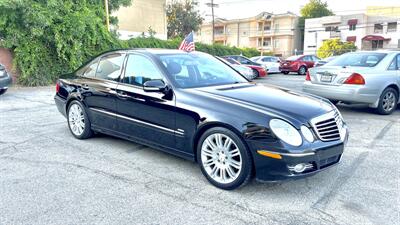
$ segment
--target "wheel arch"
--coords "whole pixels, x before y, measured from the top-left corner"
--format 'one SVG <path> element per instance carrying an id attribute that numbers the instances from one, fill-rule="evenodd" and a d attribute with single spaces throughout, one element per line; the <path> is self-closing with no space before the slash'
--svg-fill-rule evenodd
<path id="1" fill-rule="evenodd" d="M 205 124 L 199 127 L 199 128 L 196 132 L 192 141 L 192 143 L 194 155 L 195 162 L 197 162 L 197 151 L 198 143 L 202 135 L 208 130 L 216 127 L 220 127 L 225 128 L 231 131 L 237 135 L 242 141 L 246 148 L 247 148 L 250 152 L 249 147 L 242 134 L 240 131 L 231 125 L 221 122 L 209 122 Z M 252 154 L 249 155 L 252 157 Z"/>

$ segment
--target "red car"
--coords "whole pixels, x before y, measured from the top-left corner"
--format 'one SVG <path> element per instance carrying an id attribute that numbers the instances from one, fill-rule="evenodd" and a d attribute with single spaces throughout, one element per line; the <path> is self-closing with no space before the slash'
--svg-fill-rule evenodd
<path id="1" fill-rule="evenodd" d="M 261 64 L 254 62 L 247 58 L 243 56 L 225 56 L 221 57 L 227 60 L 230 59 L 231 59 L 235 60 L 241 64 L 239 65 L 243 65 L 248 67 L 251 68 L 256 76 L 257 77 L 263 77 L 267 76 L 267 71 L 261 65 Z"/>
<path id="2" fill-rule="evenodd" d="M 300 75 L 305 75 L 308 69 L 313 67 L 316 61 L 320 60 L 320 59 L 314 55 L 294 55 L 296 56 L 291 56 L 281 62 L 279 69 L 283 74 L 287 74 L 290 72 L 296 72 Z"/>

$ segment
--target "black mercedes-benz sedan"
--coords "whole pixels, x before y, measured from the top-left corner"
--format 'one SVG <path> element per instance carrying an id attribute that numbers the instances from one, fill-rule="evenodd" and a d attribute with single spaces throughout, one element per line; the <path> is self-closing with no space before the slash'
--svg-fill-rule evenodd
<path id="1" fill-rule="evenodd" d="M 274 181 L 309 176 L 338 163 L 343 152 L 348 136 L 347 127 L 335 106 L 325 99 L 272 86 L 268 87 L 250 82 L 231 67 L 213 56 L 199 52 L 186 52 L 175 50 L 135 49 L 107 52 L 97 57 L 70 75 L 71 79 L 61 79 L 57 81 L 55 100 L 58 110 L 66 117 L 71 134 L 80 140 L 91 137 L 95 131 L 138 142 L 199 163 L 202 172 L 209 182 L 222 189 L 234 189 L 245 184 L 253 177 L 263 181 Z"/>

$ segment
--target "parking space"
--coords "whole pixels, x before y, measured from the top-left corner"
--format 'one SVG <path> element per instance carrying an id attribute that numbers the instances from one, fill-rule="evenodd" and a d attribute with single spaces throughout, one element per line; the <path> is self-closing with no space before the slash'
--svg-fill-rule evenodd
<path id="1" fill-rule="evenodd" d="M 362 106 L 338 106 L 350 128 L 350 139 L 340 164 L 309 178 L 281 183 L 259 183 L 255 181 L 236 191 L 225 191 L 215 188 L 206 181 L 196 164 L 152 149 L 142 145 L 103 135 L 99 135 L 89 140 L 76 140 L 68 131 L 66 120 L 57 110 L 53 101 L 54 87 L 38 88 L 11 88 L 8 93 L 0 97 L 0 220 L 0 224 L 99 224 L 126 224 L 130 223 L 151 224 L 294 224 L 399 224 L 400 178 L 400 108 L 388 116 L 377 115 L 371 110 Z M 294 90 L 300 90 L 305 76 L 274 74 L 256 81 L 265 84 L 281 85 Z"/>

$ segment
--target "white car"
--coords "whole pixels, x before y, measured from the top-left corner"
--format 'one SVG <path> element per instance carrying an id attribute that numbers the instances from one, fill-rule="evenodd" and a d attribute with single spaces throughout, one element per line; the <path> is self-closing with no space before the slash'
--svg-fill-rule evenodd
<path id="1" fill-rule="evenodd" d="M 303 86 L 303 91 L 330 99 L 334 103 L 340 101 L 346 103 L 364 103 L 377 110 L 381 114 L 391 114 L 396 108 L 399 102 L 400 82 L 400 51 L 385 51 L 365 51 L 348 53 L 340 56 L 322 66 L 311 68 L 307 71 L 306 80 Z"/>
<path id="2" fill-rule="evenodd" d="M 267 70 L 268 68 L 268 73 L 280 73 L 279 67 L 280 65 L 280 61 L 279 57 L 271 56 L 260 56 L 256 57 L 252 57 L 251 60 L 258 63 L 262 64 Z"/>

